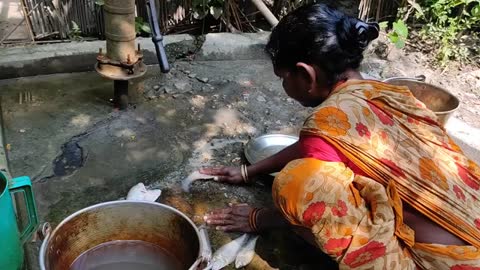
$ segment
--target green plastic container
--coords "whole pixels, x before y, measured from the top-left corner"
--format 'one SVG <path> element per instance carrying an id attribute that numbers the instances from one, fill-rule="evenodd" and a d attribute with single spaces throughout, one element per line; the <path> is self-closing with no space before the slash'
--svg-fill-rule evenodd
<path id="1" fill-rule="evenodd" d="M 38 224 L 38 217 L 30 179 L 25 176 L 12 179 L 8 181 L 7 177 L 0 171 L 0 270 L 22 270 L 24 258 L 23 245 L 32 235 L 35 231 Z M 20 192 L 24 194 L 28 216 L 28 223 L 23 229 L 19 230 L 16 217 L 12 198 L 13 193 Z"/>

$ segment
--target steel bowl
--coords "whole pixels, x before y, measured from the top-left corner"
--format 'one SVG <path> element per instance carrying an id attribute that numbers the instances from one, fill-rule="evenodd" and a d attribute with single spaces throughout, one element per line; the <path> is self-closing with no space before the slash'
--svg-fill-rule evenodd
<path id="1" fill-rule="evenodd" d="M 289 146 L 297 142 L 299 138 L 295 136 L 286 135 L 282 134 L 270 134 L 266 135 L 263 135 L 256 138 L 250 140 L 246 145 L 244 149 L 244 153 L 246 158 L 250 164 L 254 164 L 275 154 L 279 152 Z"/>
<path id="2" fill-rule="evenodd" d="M 158 203 L 138 201 L 116 201 L 98 204 L 81 210 L 71 215 L 64 220 L 50 233 L 46 237 L 41 247 L 39 259 L 41 270 L 68 270 L 76 258 L 85 252 L 102 244 L 113 241 L 132 240 L 143 241 L 160 247 L 166 250 L 182 263 L 182 269 L 196 269 L 201 264 L 210 259 L 211 249 L 204 229 L 198 229 L 188 217 L 179 211 L 169 206 Z"/>
<path id="3" fill-rule="evenodd" d="M 383 81 L 393 85 L 401 86 L 405 86 L 409 88 L 412 93 L 417 99 L 421 101 L 431 110 L 435 113 L 438 118 L 439 123 L 445 126 L 448 120 L 454 113 L 458 108 L 460 104 L 460 100 L 455 96 L 448 91 L 440 87 L 414 79 L 408 78 L 390 78 Z"/>

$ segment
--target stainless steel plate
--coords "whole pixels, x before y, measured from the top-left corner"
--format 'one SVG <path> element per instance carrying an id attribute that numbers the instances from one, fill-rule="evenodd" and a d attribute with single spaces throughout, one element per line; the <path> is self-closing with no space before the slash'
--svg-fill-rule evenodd
<path id="1" fill-rule="evenodd" d="M 294 136 L 279 134 L 271 134 L 267 135 L 264 135 L 250 140 L 246 145 L 244 149 L 245 156 L 251 165 L 252 164 L 256 163 L 277 153 L 298 141 L 298 137 Z"/>

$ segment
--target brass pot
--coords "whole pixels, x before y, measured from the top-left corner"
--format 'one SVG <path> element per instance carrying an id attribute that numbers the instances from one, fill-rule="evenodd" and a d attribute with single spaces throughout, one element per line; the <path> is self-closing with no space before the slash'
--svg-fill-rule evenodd
<path id="1" fill-rule="evenodd" d="M 115 201 L 98 204 L 81 210 L 69 216 L 58 225 L 52 233 L 48 233 L 41 247 L 39 261 L 41 270 L 68 270 L 76 258 L 86 251 L 105 243 L 118 240 L 138 240 L 156 245 L 166 250 L 182 263 L 182 269 L 196 269 L 201 265 L 209 260 L 211 256 L 211 250 L 205 228 L 198 229 L 190 219 L 179 211 L 169 206 L 158 203 L 134 201 Z"/>
<path id="2" fill-rule="evenodd" d="M 398 77 L 386 79 L 383 82 L 399 86 L 404 86 L 408 87 L 414 96 L 425 104 L 428 108 L 434 112 L 438 119 L 438 122 L 444 126 L 460 105 L 459 99 L 448 91 L 440 87 L 424 82 L 425 77 L 420 76 L 415 78 L 406 78 Z"/>

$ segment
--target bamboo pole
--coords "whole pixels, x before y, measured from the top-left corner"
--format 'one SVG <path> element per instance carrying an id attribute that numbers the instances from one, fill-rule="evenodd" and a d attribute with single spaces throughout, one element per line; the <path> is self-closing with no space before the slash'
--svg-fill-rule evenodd
<path id="1" fill-rule="evenodd" d="M 38 4 L 27 14 L 26 6 L 24 0 L 21 0 L 20 2 L 22 9 L 22 13 L 24 14 L 24 18 L 27 24 L 28 31 L 32 41 L 33 43 L 35 40 L 35 39 L 32 26 L 30 21 L 29 17 L 32 11 L 36 9 L 38 6 Z"/>
<path id="2" fill-rule="evenodd" d="M 376 21 L 378 21 L 380 17 L 381 14 L 383 1 L 382 0 L 378 0 L 376 15 Z"/>
<path id="3" fill-rule="evenodd" d="M 278 20 L 268 8 L 264 3 L 262 0 L 251 0 L 252 2 L 267 20 L 271 25 L 273 27 L 277 25 L 279 21 Z"/>

